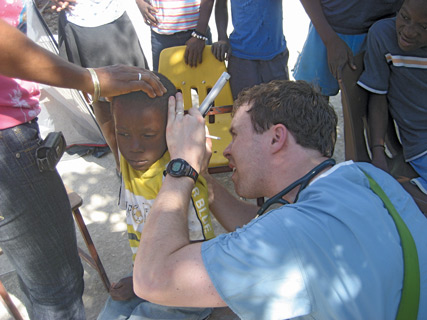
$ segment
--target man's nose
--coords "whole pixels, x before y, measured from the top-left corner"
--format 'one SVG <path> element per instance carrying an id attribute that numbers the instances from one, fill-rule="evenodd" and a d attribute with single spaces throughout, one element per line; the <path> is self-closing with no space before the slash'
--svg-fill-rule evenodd
<path id="1" fill-rule="evenodd" d="M 229 159 L 231 150 L 231 143 L 224 149 L 223 154 L 223 156 L 228 159 Z"/>

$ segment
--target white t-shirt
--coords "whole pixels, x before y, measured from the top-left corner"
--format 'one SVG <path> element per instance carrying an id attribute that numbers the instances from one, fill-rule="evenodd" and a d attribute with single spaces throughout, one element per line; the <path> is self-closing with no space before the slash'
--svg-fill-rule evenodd
<path id="1" fill-rule="evenodd" d="M 82 27 L 96 27 L 104 25 L 114 21 L 121 17 L 125 11 L 125 9 L 121 2 L 117 0 L 79 0 L 75 4 L 72 10 L 67 11 L 67 17 L 68 21 Z"/>

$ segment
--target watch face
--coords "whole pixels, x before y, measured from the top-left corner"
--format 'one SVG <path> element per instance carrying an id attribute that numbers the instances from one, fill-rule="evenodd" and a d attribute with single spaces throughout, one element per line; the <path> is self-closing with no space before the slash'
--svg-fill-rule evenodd
<path id="1" fill-rule="evenodd" d="M 179 172 L 182 166 L 182 164 L 180 162 L 176 161 L 175 160 L 172 164 L 171 170 L 174 172 Z"/>

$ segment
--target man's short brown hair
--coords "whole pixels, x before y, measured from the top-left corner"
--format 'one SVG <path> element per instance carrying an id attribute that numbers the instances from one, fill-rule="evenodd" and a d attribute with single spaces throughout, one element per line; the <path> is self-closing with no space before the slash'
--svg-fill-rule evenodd
<path id="1" fill-rule="evenodd" d="M 260 134 L 269 129 L 272 125 L 279 124 L 283 124 L 293 135 L 297 143 L 303 147 L 317 150 L 324 156 L 331 157 L 334 151 L 334 147 L 336 140 L 337 115 L 326 99 L 321 94 L 305 81 L 276 80 L 265 84 L 260 84 L 241 92 L 234 103 L 233 115 L 239 107 L 245 104 L 250 106 L 249 112 L 254 131 Z"/>

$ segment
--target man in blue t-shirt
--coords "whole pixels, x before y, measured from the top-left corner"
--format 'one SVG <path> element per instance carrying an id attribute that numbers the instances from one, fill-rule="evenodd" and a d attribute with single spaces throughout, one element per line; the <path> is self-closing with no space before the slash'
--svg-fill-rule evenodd
<path id="1" fill-rule="evenodd" d="M 369 164 L 348 162 L 337 165 L 331 160 L 336 136 L 337 115 L 323 97 L 304 81 L 284 81 L 278 80 L 243 91 L 235 102 L 231 129 L 232 141 L 224 152 L 233 171 L 232 178 L 237 195 L 246 198 L 268 197 L 273 198 L 283 190 L 291 189 L 278 197 L 282 203 L 289 202 L 256 218 L 258 207 L 233 197 L 205 171 L 210 153 L 206 145 L 204 122 L 200 113 L 194 107 L 184 116 L 182 98 L 178 95 L 176 103 L 171 97 L 168 114 L 167 143 L 171 158 L 180 163 L 174 170 L 167 170 L 162 187 L 153 205 L 140 240 L 146 244 L 138 249 L 134 269 L 134 289 L 136 294 L 147 300 L 160 304 L 194 307 L 211 307 L 228 306 L 242 319 L 359 319 L 395 319 L 401 299 L 405 268 L 415 268 L 411 275 L 416 275 L 419 266 L 420 282 L 419 308 L 415 293 L 411 300 L 416 304 L 408 308 L 418 310 L 418 320 L 427 318 L 427 280 L 427 221 L 410 196 L 393 177 Z M 210 194 L 210 208 L 220 223 L 230 232 L 202 243 L 190 243 L 186 223 L 186 210 L 195 181 L 189 177 L 191 171 L 200 172 L 206 177 Z M 406 238 L 400 237 L 393 219 L 383 203 L 390 201 L 409 230 Z M 403 261 L 402 246 L 412 236 L 415 243 L 412 253 Z M 374 181 L 383 189 L 386 197 L 377 195 L 369 185 Z M 310 172 L 303 184 L 292 185 Z M 410 285 L 409 290 L 414 294 L 417 286 Z M 418 255 L 419 261 L 411 260 Z"/>
<path id="2" fill-rule="evenodd" d="M 288 69 L 287 65 L 289 56 L 283 31 L 283 13 L 281 0 L 256 1 L 252 0 L 231 0 L 231 13 L 234 30 L 228 38 L 227 33 L 228 17 L 227 0 L 216 0 L 215 15 L 218 33 L 218 42 L 213 44 L 212 51 L 219 61 L 228 60 L 228 71 L 231 76 L 230 82 L 233 98 L 236 99 L 239 92 L 254 85 L 280 79 L 285 80 L 289 79 Z"/>

